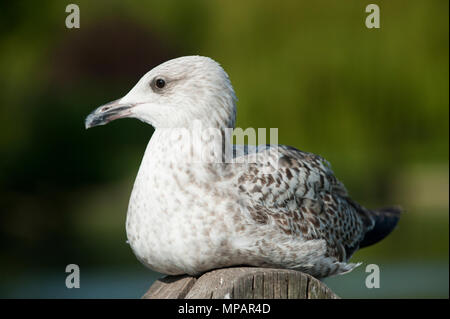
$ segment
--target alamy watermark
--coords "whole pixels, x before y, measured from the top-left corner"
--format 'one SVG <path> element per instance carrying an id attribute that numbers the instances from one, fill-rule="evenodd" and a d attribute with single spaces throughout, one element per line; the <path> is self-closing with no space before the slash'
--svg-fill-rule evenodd
<path id="1" fill-rule="evenodd" d="M 170 156 L 167 160 L 175 162 L 204 163 L 250 164 L 261 164 L 261 169 L 267 168 L 271 170 L 278 168 L 278 128 L 270 128 L 268 133 L 266 128 L 248 128 L 244 130 L 241 128 L 225 128 L 203 127 L 202 122 L 196 119 L 190 128 L 158 128 L 158 134 L 163 138 L 167 140 L 168 145 L 176 145 L 178 152 L 171 152 Z M 233 140 L 237 142 L 233 146 Z"/>
<path id="2" fill-rule="evenodd" d="M 370 14 L 366 17 L 365 22 L 366 27 L 370 29 L 374 28 L 379 29 L 380 27 L 380 9 L 378 5 L 374 4 L 369 4 L 368 6 L 367 4 L 365 11 Z"/>
<path id="3" fill-rule="evenodd" d="M 68 29 L 76 28 L 80 28 L 80 10 L 78 5 L 74 4 L 70 4 L 66 6 L 65 12 L 70 14 L 66 16 L 65 24 Z"/>
<path id="4" fill-rule="evenodd" d="M 369 264 L 368 266 L 367 264 L 365 271 L 366 273 L 370 273 L 366 278 L 365 282 L 366 288 L 371 289 L 376 288 L 380 288 L 380 269 L 378 265 L 374 264 Z"/>
<path id="5" fill-rule="evenodd" d="M 65 284 L 68 289 L 76 288 L 80 288 L 80 269 L 78 265 L 74 264 L 70 264 L 66 266 L 65 272 L 70 274 L 66 276 Z"/>

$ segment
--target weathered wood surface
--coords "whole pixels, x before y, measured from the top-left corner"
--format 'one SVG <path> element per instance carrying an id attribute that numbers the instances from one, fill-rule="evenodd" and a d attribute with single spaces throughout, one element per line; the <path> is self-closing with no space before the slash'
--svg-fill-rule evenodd
<path id="1" fill-rule="evenodd" d="M 253 299 L 338 299 L 339 297 L 330 290 L 325 284 L 311 276 L 297 271 L 280 269 L 242 267 L 237 268 L 227 268 L 214 270 L 206 273 L 198 277 L 194 277 L 185 275 L 181 276 L 167 276 L 156 281 L 142 298 L 147 299 Z"/>

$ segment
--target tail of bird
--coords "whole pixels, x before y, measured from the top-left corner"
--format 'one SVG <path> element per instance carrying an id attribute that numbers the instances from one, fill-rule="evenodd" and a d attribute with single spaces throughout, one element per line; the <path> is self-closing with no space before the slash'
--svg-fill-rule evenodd
<path id="1" fill-rule="evenodd" d="M 360 243 L 359 247 L 361 248 L 369 246 L 374 244 L 378 242 L 384 238 L 391 233 L 396 226 L 402 213 L 402 209 L 398 207 L 390 207 L 381 209 L 368 212 L 370 217 L 374 222 L 374 227 L 369 231 L 365 235 L 364 239 Z"/>

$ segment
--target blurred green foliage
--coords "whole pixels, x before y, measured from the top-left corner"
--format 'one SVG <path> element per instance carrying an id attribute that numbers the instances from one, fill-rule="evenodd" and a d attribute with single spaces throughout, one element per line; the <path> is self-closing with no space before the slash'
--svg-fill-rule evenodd
<path id="1" fill-rule="evenodd" d="M 141 157 L 153 130 L 143 123 L 127 119 L 88 131 L 84 131 L 84 117 L 97 106 L 124 95 L 144 73 L 161 62 L 178 56 L 196 54 L 209 56 L 220 62 L 230 76 L 238 97 L 238 127 L 279 127 L 279 142 L 322 155 L 332 163 L 334 170 L 356 200 L 370 207 L 399 204 L 407 210 L 397 230 L 384 242 L 356 253 L 354 260 L 407 260 L 411 263 L 433 259 L 448 262 L 448 174 L 449 82 L 448 1 L 376 1 L 381 10 L 381 29 L 368 29 L 364 26 L 366 1 L 276 1 L 78 1 L 81 13 L 81 29 L 65 29 L 65 2 L 49 1 L 38 4 L 32 1 L 0 2 L 0 187 L 2 208 L 0 218 L 0 259 L 3 272 L 17 278 L 33 269 L 64 268 L 69 262 L 98 267 L 138 264 L 125 241 L 124 225 L 128 199 Z M 432 200 L 418 202 L 419 193 Z"/>

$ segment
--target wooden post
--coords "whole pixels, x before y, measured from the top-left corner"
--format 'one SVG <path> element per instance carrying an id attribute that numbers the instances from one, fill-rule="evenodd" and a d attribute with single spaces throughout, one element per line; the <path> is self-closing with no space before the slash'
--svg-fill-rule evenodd
<path id="1" fill-rule="evenodd" d="M 240 267 L 238 268 L 228 268 L 213 270 L 204 274 L 199 277 L 194 277 L 186 275 L 178 276 L 167 276 L 157 280 L 142 298 L 145 299 L 340 299 L 324 283 L 307 274 L 292 270 L 264 268 Z"/>

